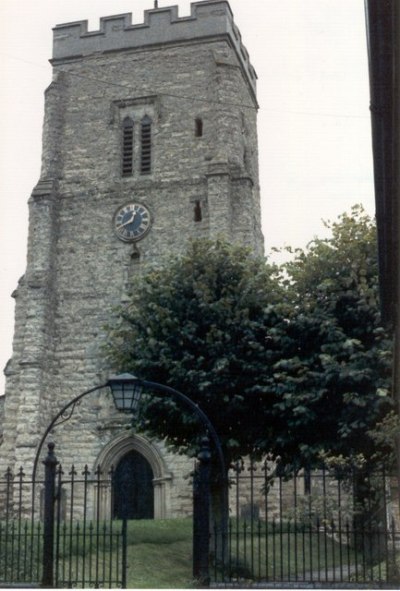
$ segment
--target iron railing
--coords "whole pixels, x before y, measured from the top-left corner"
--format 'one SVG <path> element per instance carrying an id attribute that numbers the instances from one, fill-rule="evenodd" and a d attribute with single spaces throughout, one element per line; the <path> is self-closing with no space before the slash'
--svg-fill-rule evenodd
<path id="1" fill-rule="evenodd" d="M 127 529 L 125 520 L 113 520 L 111 513 L 104 510 L 110 498 L 112 474 L 103 474 L 99 468 L 92 475 L 87 466 L 81 471 L 74 467 L 66 473 L 59 465 L 56 470 L 54 504 L 54 518 L 51 528 L 53 538 L 51 542 L 52 558 L 48 566 L 53 587 L 83 587 L 107 588 L 126 587 L 126 563 Z M 28 479 L 21 468 L 15 475 L 9 469 L 0 483 L 0 582 L 15 585 L 28 583 L 41 585 L 46 575 L 46 553 L 44 549 L 46 541 L 44 506 L 45 481 Z"/>
<path id="2" fill-rule="evenodd" d="M 249 463 L 237 465 L 230 473 L 229 502 L 229 518 L 221 520 L 210 531 L 210 548 L 213 568 L 210 573 L 211 584 L 228 586 L 312 584 L 360 587 L 367 586 L 396 588 L 399 584 L 399 564 L 400 538 L 398 504 L 392 501 L 391 478 L 383 471 L 379 474 L 368 474 L 362 471 L 341 474 L 322 469 L 317 471 L 302 471 L 290 474 L 266 464 Z M 113 472 L 105 474 L 99 468 L 92 474 L 87 466 L 80 469 L 73 467 L 67 472 L 58 464 L 55 469 L 54 490 L 51 494 L 55 498 L 51 546 L 53 553 L 51 564 L 46 566 L 44 505 L 45 480 L 30 480 L 21 469 L 14 474 L 8 469 L 0 483 L 0 584 L 16 585 L 43 584 L 47 567 L 55 587 L 126 587 L 127 559 L 127 538 L 126 521 L 113 519 Z M 209 547 L 204 535 L 204 520 L 201 513 L 195 520 L 196 545 Z M 196 561 L 197 578 L 208 585 L 208 561 Z M 199 509 L 200 484 L 195 477 L 195 509 Z"/>
<path id="3" fill-rule="evenodd" d="M 15 475 L 9 468 L 0 482 L 0 582 L 7 583 L 34 583 L 41 581 L 42 571 L 43 539 L 43 521 L 33 519 L 32 510 L 32 481 L 26 478 L 22 467 Z M 37 485 L 42 486 L 43 482 Z"/>
<path id="4" fill-rule="evenodd" d="M 400 533 L 398 525 L 398 505 L 391 500 L 391 478 L 383 471 L 378 474 L 367 474 L 361 471 L 342 473 L 322 469 L 312 472 L 303 470 L 293 474 L 271 468 L 270 464 L 259 465 L 250 462 L 238 464 L 231 472 L 230 501 L 230 519 L 222 530 L 218 525 L 214 528 L 212 546 L 214 564 L 213 579 L 215 583 L 246 585 L 253 583 L 272 584 L 320 583 L 329 584 L 396 586 L 400 581 Z"/>

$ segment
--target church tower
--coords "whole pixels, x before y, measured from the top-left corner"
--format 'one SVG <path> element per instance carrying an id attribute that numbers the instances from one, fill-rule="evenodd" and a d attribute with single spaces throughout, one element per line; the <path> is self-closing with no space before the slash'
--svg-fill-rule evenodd
<path id="1" fill-rule="evenodd" d="M 258 173 L 256 77 L 227 0 L 208 0 L 192 3 L 190 16 L 180 17 L 176 6 L 145 11 L 143 24 L 132 24 L 130 13 L 101 18 L 98 31 L 88 31 L 87 20 L 54 27 L 53 79 L 45 94 L 45 112 L 41 176 L 29 200 L 30 209 L 27 267 L 15 293 L 16 311 L 13 356 L 5 370 L 7 378 L 1 454 L 4 465 L 30 466 L 40 438 L 53 415 L 72 397 L 106 380 L 110 370 L 105 366 L 102 350 L 105 336 L 103 327 L 112 319 L 113 307 L 123 300 L 128 282 L 149 263 L 183 250 L 189 238 L 226 238 L 249 246 L 258 254 L 263 254 Z M 184 466 L 160 444 L 120 429 L 123 419 L 114 412 L 110 399 L 98 393 L 90 403 L 83 403 L 68 422 L 53 435 L 65 465 L 84 461 L 92 470 L 100 461 L 115 465 L 132 453 L 147 459 L 156 491 L 154 515 L 169 516 L 180 513 L 171 500 Z"/>

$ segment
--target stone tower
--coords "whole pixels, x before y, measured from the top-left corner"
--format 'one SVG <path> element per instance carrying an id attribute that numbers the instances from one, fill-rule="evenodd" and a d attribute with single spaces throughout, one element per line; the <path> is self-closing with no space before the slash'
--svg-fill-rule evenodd
<path id="1" fill-rule="evenodd" d="M 191 16 L 179 18 L 177 6 L 145 11 L 143 24 L 132 24 L 130 13 L 102 18 L 99 31 L 88 31 L 86 20 L 54 27 L 53 80 L 45 94 L 46 99 L 41 176 L 29 200 L 30 217 L 26 272 L 15 291 L 16 311 L 13 356 L 5 370 L 7 378 L 1 453 L 3 464 L 30 466 L 40 437 L 50 420 L 63 404 L 88 388 L 104 382 L 109 373 L 102 356 L 103 326 L 109 321 L 114 306 L 123 300 L 127 282 L 149 262 L 182 249 L 189 238 L 224 236 L 252 247 L 257 254 L 263 253 L 258 178 L 256 76 L 226 0 L 206 0 L 191 4 Z M 54 438 L 65 465 L 83 461 L 93 469 L 99 462 L 116 465 L 131 452 L 144 457 L 151 467 L 155 494 L 155 516 L 172 516 L 184 510 L 181 476 L 185 470 L 185 460 L 169 454 L 161 444 L 121 430 L 121 420 L 106 395 L 99 394 L 79 407 L 69 422 L 57 429 Z"/>

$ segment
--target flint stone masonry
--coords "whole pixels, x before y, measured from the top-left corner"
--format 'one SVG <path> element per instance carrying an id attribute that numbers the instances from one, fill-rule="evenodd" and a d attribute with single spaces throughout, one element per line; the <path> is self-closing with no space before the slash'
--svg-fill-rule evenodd
<path id="1" fill-rule="evenodd" d="M 228 2 L 219 0 L 191 3 L 191 15 L 187 17 L 178 17 L 178 6 L 166 7 L 144 11 L 144 22 L 140 24 L 132 24 L 132 14 L 128 13 L 100 18 L 100 29 L 96 31 L 88 31 L 88 21 L 85 20 L 57 25 L 54 29 L 53 65 L 59 60 L 63 60 L 90 55 L 97 52 L 107 52 L 158 45 L 164 45 L 181 41 L 190 42 L 196 40 L 204 40 L 217 36 L 226 35 L 234 48 L 255 98 L 256 92 L 256 73 L 250 62 L 248 53 L 241 40 L 241 35 L 233 20 L 233 15 Z"/>
<path id="2" fill-rule="evenodd" d="M 108 366 L 102 349 L 107 338 L 104 326 L 113 324 L 113 308 L 126 300 L 131 283 L 150 263 L 160 262 L 185 248 L 189 238 L 215 238 L 222 236 L 251 248 L 257 255 L 263 252 L 259 195 L 255 77 L 226 1 L 194 2 L 190 17 L 179 18 L 176 7 L 146 11 L 143 25 L 130 25 L 130 15 L 102 18 L 100 31 L 88 33 L 85 23 L 61 24 L 54 29 L 53 80 L 46 92 L 41 176 L 29 200 L 29 226 L 27 268 L 14 293 L 16 304 L 13 355 L 6 369 L 6 394 L 3 413 L 0 470 L 9 466 L 29 472 L 40 439 L 54 414 L 76 395 L 105 382 L 116 369 Z M 70 420 L 55 429 L 53 435 L 59 460 L 66 466 L 87 464 L 94 471 L 103 456 L 110 466 L 118 462 L 123 452 L 135 449 L 150 457 L 157 487 L 157 516 L 171 517 L 191 512 L 190 459 L 172 454 L 162 442 L 133 438 L 127 427 L 130 419 L 118 415 L 105 389 L 85 398 Z M 151 211 L 152 227 L 143 239 L 133 245 L 117 239 L 112 221 L 119 206 L 131 201 L 142 203 Z M 122 121 L 127 115 L 134 121 L 133 176 L 121 176 L 121 155 Z M 146 114 L 152 121 L 151 144 L 152 174 L 140 175 L 140 121 Z M 195 120 L 202 119 L 203 135 L 196 137 Z"/>

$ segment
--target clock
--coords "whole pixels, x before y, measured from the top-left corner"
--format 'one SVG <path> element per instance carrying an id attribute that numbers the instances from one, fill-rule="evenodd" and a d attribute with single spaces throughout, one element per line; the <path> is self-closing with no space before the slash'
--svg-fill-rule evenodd
<path id="1" fill-rule="evenodd" d="M 151 223 L 151 216 L 149 210 L 144 205 L 139 203 L 129 202 L 119 208 L 114 215 L 114 229 L 119 239 L 128 242 L 134 242 L 140 240 L 147 234 L 150 229 Z"/>

